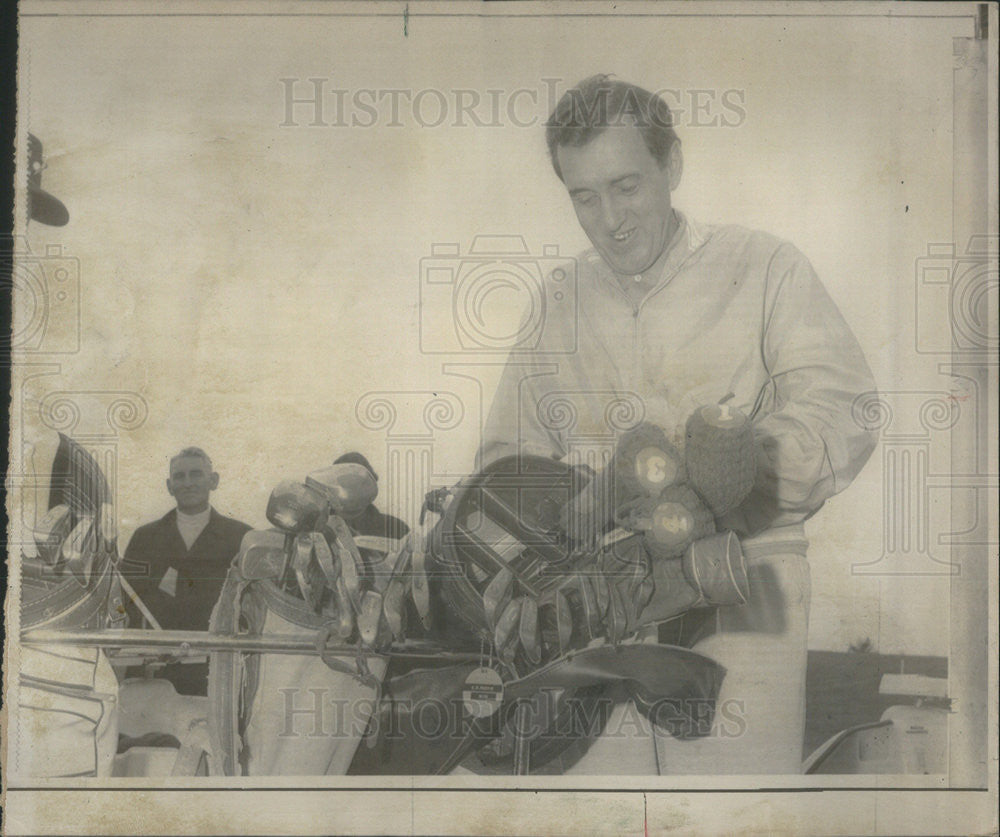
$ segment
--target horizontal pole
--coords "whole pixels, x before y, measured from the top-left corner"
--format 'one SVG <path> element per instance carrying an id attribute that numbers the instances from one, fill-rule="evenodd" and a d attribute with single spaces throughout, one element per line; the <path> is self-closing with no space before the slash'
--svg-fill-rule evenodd
<path id="1" fill-rule="evenodd" d="M 180 656 L 217 651 L 306 655 L 320 655 L 315 639 L 308 636 L 281 634 L 257 635 L 229 635 L 198 631 L 125 629 L 109 630 L 59 630 L 35 629 L 22 632 L 20 638 L 23 645 L 83 646 L 110 649 L 126 649 L 151 653 L 170 653 Z M 428 658 L 458 662 L 474 662 L 480 660 L 482 655 L 475 652 L 455 652 L 431 642 L 411 640 L 391 646 L 385 651 L 367 652 L 370 656 L 383 657 Z M 328 644 L 322 651 L 329 656 L 357 657 L 359 646 L 344 644 Z"/>

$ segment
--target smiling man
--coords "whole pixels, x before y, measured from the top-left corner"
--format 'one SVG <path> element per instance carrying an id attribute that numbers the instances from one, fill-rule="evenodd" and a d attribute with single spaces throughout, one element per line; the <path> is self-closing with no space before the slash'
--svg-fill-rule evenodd
<path id="1" fill-rule="evenodd" d="M 171 458 L 166 487 L 177 506 L 159 520 L 141 527 L 135 531 L 125 552 L 123 565 L 126 577 L 162 628 L 207 631 L 211 612 L 219 596 L 231 561 L 238 551 L 243 535 L 252 527 L 219 514 L 210 504 L 210 494 L 219 486 L 219 475 L 213 470 L 211 460 L 202 449 L 189 446 Z M 164 674 L 182 694 L 205 694 L 207 689 L 207 664 L 178 664 L 165 667 Z M 142 626 L 143 618 L 134 604 L 128 607 L 132 627 Z"/>
<path id="2" fill-rule="evenodd" d="M 676 137 L 667 147 L 650 149 L 642 132 L 634 126 L 632 130 L 605 130 L 584 144 L 556 146 L 553 159 L 559 174 L 567 188 L 579 221 L 602 259 L 619 277 L 632 279 L 625 287 L 632 288 L 655 275 L 655 267 L 665 256 L 680 222 L 671 207 L 671 193 L 680 182 L 682 170 L 681 146 Z"/>
<path id="3" fill-rule="evenodd" d="M 810 583 L 804 522 L 854 479 L 874 449 L 875 435 L 855 421 L 851 408 L 858 396 L 874 390 L 874 380 L 856 339 L 806 259 L 795 247 L 770 235 L 738 227 L 703 225 L 673 209 L 672 194 L 681 181 L 683 158 L 667 104 L 644 89 L 604 76 L 593 76 L 562 96 L 546 126 L 552 164 L 593 247 L 576 259 L 577 308 L 551 310 L 536 351 L 510 355 L 485 426 L 480 466 L 516 452 L 573 460 L 575 452 L 624 429 L 615 402 L 638 405 L 629 416 L 661 426 L 680 451 L 684 449 L 686 420 L 699 406 L 724 402 L 752 418 L 757 461 L 755 485 L 747 501 L 717 524 L 740 537 L 750 582 L 747 604 L 692 611 L 659 627 L 659 640 L 691 647 L 726 667 L 712 735 L 695 741 L 673 741 L 623 704 L 617 707 L 602 735 L 572 770 L 590 773 L 797 773 L 802 757 L 806 652 Z M 558 403 L 573 404 L 572 423 Z"/>

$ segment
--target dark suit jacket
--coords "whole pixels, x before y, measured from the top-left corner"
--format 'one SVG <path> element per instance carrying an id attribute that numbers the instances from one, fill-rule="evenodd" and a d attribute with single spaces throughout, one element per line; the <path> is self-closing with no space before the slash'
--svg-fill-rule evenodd
<path id="1" fill-rule="evenodd" d="M 230 564 L 238 552 L 243 536 L 252 527 L 221 515 L 212 508 L 208 524 L 188 550 L 177 526 L 175 509 L 159 520 L 141 527 L 135 531 L 125 552 L 122 564 L 123 574 L 164 629 L 207 631 L 212 610 L 219 597 Z M 171 681 L 179 694 L 207 695 L 208 663 L 177 663 L 164 666 L 155 674 Z M 144 622 L 139 610 L 130 601 L 126 606 L 131 627 L 142 627 Z M 176 572 L 175 583 L 163 582 L 171 568 Z M 126 676 L 142 676 L 142 669 L 126 669 Z"/>
<path id="2" fill-rule="evenodd" d="M 241 522 L 222 516 L 213 507 L 207 526 L 188 550 L 176 524 L 176 510 L 172 510 L 159 520 L 141 527 L 135 531 L 124 554 L 123 569 L 127 579 L 164 629 L 208 631 L 211 612 L 218 598 L 230 564 L 237 553 L 244 534 L 252 528 Z M 129 604 L 130 624 L 137 627 L 143 623 L 138 609 Z M 177 575 L 173 584 L 166 577 L 172 568 Z"/>

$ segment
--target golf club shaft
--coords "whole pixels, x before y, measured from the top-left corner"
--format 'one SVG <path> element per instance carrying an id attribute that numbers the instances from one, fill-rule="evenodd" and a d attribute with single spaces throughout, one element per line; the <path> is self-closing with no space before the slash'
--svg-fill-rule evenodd
<path id="1" fill-rule="evenodd" d="M 248 653 L 274 653 L 308 655 L 321 654 L 314 639 L 310 636 L 282 634 L 266 635 L 225 635 L 199 631 L 165 630 L 154 631 L 137 629 L 70 631 L 37 629 L 21 632 L 21 643 L 25 645 L 46 645 L 85 646 L 112 649 L 139 649 L 181 654 L 220 651 L 234 651 Z M 369 652 L 372 656 L 391 657 L 423 657 L 455 661 L 479 661 L 479 653 L 450 651 L 434 643 L 409 641 L 379 652 Z M 342 644 L 327 644 L 323 650 L 326 655 L 355 658 L 360 650 L 356 645 Z"/>

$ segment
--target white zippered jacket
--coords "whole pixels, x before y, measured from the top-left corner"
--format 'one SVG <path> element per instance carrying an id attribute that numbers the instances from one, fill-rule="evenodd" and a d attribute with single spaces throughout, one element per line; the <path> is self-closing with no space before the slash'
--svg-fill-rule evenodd
<path id="1" fill-rule="evenodd" d="M 511 352 L 484 428 L 479 466 L 517 451 L 561 458 L 613 442 L 614 434 L 643 418 L 662 427 L 682 451 L 685 421 L 696 407 L 725 399 L 753 418 L 758 451 L 757 479 L 751 497 L 723 523 L 743 537 L 801 523 L 852 481 L 873 451 L 877 435 L 864 424 L 863 396 L 874 397 L 875 383 L 858 342 L 806 259 L 795 247 L 774 237 L 735 226 L 701 226 L 677 213 L 680 223 L 664 259 L 661 279 L 638 305 L 630 301 L 615 275 L 594 249 L 581 255 L 555 287 L 552 273 L 546 280 L 548 304 L 537 347 L 529 353 Z"/>

